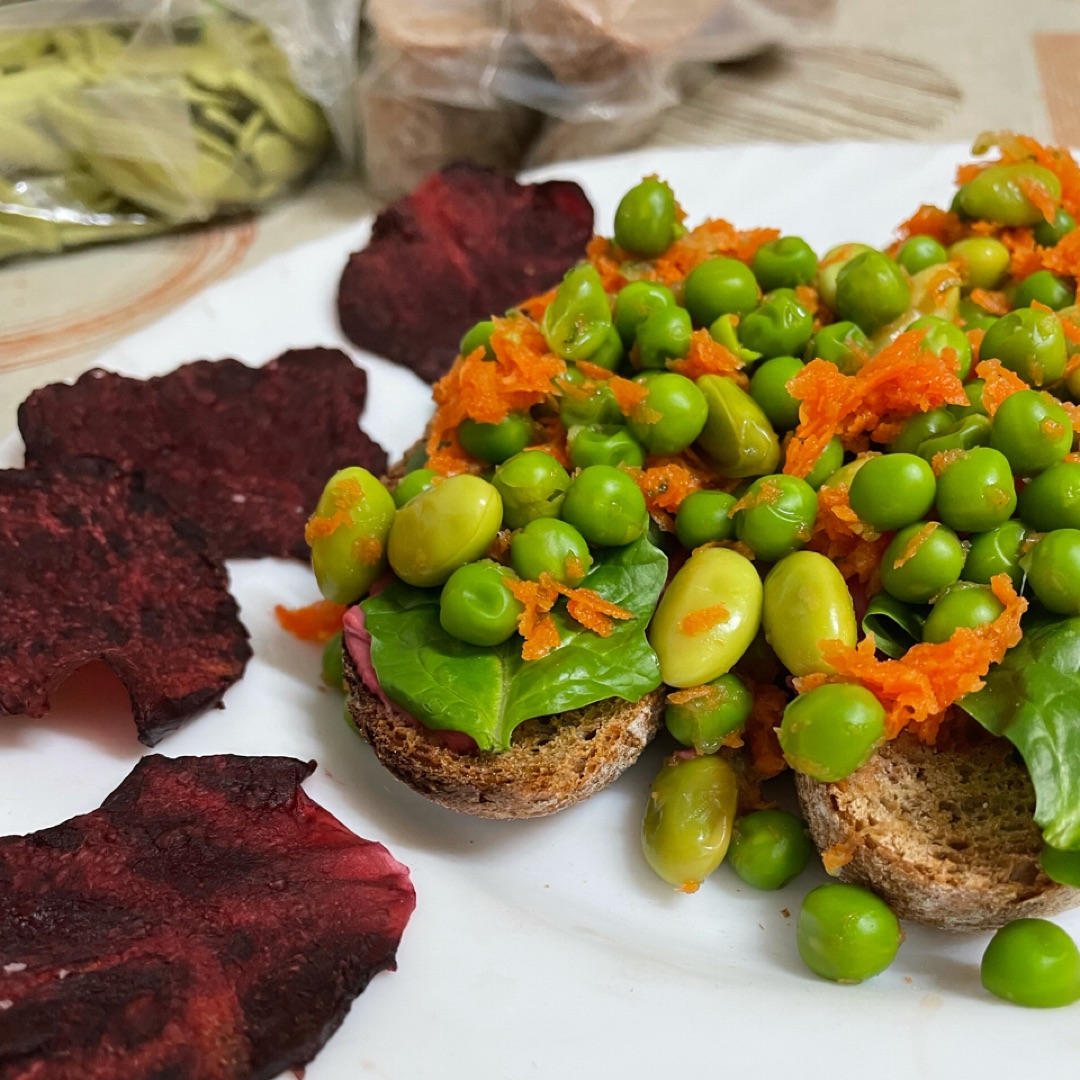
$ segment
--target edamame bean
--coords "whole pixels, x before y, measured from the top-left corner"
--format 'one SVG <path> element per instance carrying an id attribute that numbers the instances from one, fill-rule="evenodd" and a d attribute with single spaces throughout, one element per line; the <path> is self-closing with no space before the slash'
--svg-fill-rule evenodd
<path id="1" fill-rule="evenodd" d="M 696 891 L 702 881 L 720 865 L 728 849 L 737 805 L 737 781 L 732 767 L 717 754 L 688 758 L 673 758 L 663 765 L 651 788 L 642 826 L 642 848 L 646 861 L 659 877 L 673 887 L 687 893 Z"/>
<path id="2" fill-rule="evenodd" d="M 715 547 L 696 550 L 673 577 L 658 606 L 648 632 L 650 642 L 658 657 L 662 680 L 670 686 L 689 687 L 704 684 L 728 672 L 750 645 L 760 625 L 763 597 L 762 580 L 750 560 L 729 549 Z"/>
<path id="3" fill-rule="evenodd" d="M 822 657 L 822 642 L 837 641 L 854 648 L 857 636 L 857 626 L 852 598 L 842 574 L 831 560 L 817 552 L 799 551 L 785 556 L 768 572 L 763 585 L 763 627 L 766 639 L 788 671 L 796 677 L 816 672 L 832 674 L 834 670 Z"/>
<path id="4" fill-rule="evenodd" d="M 385 571 L 387 539 L 395 519 L 396 507 L 393 497 L 378 479 L 367 470 L 356 466 L 338 471 L 330 478 L 307 525 L 305 534 L 312 552 L 312 565 L 320 591 L 327 599 L 340 604 L 351 604 L 365 595 L 372 584 Z"/>
<path id="5" fill-rule="evenodd" d="M 780 443 L 775 431 L 759 405 L 730 378 L 718 375 L 703 375 L 697 381 L 698 388 L 705 397 L 708 413 L 698 444 L 714 463 L 721 475 L 732 477 L 757 476 L 775 472 L 780 460 Z"/>
<path id="6" fill-rule="evenodd" d="M 988 166 L 958 190 L 959 204 L 970 217 L 1007 226 L 1034 225 L 1045 219 L 1042 211 L 1030 196 L 1033 188 L 1041 189 L 1042 194 L 1057 205 L 1061 199 L 1061 184 L 1056 175 L 1044 166 L 1026 162 Z"/>
<path id="7" fill-rule="evenodd" d="M 458 567 L 480 558 L 491 546 L 502 523 L 503 510 L 501 497 L 493 485 L 476 476 L 461 474 L 446 479 L 414 498 L 398 511 L 389 532 L 387 551 L 390 565 L 397 576 L 410 585 L 424 587 L 441 586 Z"/>
<path id="8" fill-rule="evenodd" d="M 950 261 L 959 264 L 967 288 L 995 289 L 1003 282 L 1008 273 L 1011 258 L 1008 248 L 996 238 L 974 236 L 957 241 L 948 248 Z"/>

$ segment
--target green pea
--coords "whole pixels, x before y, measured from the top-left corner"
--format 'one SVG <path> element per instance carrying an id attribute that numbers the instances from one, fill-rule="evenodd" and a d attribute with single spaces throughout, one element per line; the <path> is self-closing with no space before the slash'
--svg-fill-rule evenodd
<path id="1" fill-rule="evenodd" d="M 870 459 L 854 478 L 850 486 L 849 499 L 852 508 L 862 521 L 881 532 L 897 529 L 923 518 L 934 503 L 936 492 L 935 472 L 926 461 L 914 454 L 893 452 Z"/>
<path id="2" fill-rule="evenodd" d="M 1003 612 L 1004 607 L 994 595 L 988 585 L 959 581 L 950 586 L 938 597 L 925 621 L 923 629 L 923 641 L 939 643 L 949 640 L 957 628 L 965 627 L 974 629 L 992 622 Z"/>
<path id="3" fill-rule="evenodd" d="M 548 453 L 536 449 L 517 454 L 503 462 L 495 471 L 492 482 L 502 501 L 504 523 L 508 528 L 517 529 L 538 518 L 558 517 L 570 479 L 564 467 Z"/>
<path id="4" fill-rule="evenodd" d="M 497 423 L 483 423 L 467 418 L 460 423 L 457 433 L 462 448 L 473 457 L 481 461 L 497 464 L 524 450 L 533 439 L 534 431 L 532 419 L 527 413 L 511 413 Z"/>
<path id="5" fill-rule="evenodd" d="M 680 232 L 676 201 L 672 190 L 668 184 L 654 177 L 643 180 L 628 191 L 621 200 L 615 214 L 614 241 L 627 252 L 645 258 L 655 258 L 665 252 Z"/>
<path id="6" fill-rule="evenodd" d="M 985 379 L 973 379 L 964 384 L 964 390 L 968 400 L 968 405 L 953 405 L 947 406 L 948 411 L 957 421 L 972 415 L 988 415 L 987 410 L 983 402 L 983 394 L 985 387 Z"/>
<path id="7" fill-rule="evenodd" d="M 843 465 L 844 448 L 840 439 L 834 436 L 826 445 L 812 468 L 805 478 L 806 482 L 816 491 L 822 487 Z"/>
<path id="8" fill-rule="evenodd" d="M 717 754 L 690 758 L 673 758 L 663 765 L 651 788 L 642 826 L 642 849 L 648 865 L 669 885 L 684 892 L 695 892 L 701 882 L 720 865 L 728 849 L 737 805 L 737 781 L 732 767 Z"/>
<path id="9" fill-rule="evenodd" d="M 672 372 L 660 372 L 641 376 L 636 380 L 644 385 L 649 393 L 630 415 L 628 424 L 630 432 L 645 448 L 649 453 L 662 456 L 676 454 L 690 446 L 699 437 L 709 413 L 705 398 L 692 379 Z"/>
<path id="10" fill-rule="evenodd" d="M 734 538 L 734 524 L 729 514 L 737 501 L 734 495 L 719 491 L 703 490 L 691 493 L 680 503 L 675 520 L 676 534 L 683 547 L 691 550 L 704 544 Z"/>
<path id="11" fill-rule="evenodd" d="M 811 891 L 804 900 L 797 925 L 797 945 L 800 956 L 811 971 L 823 978 L 842 984 L 857 984 L 885 970 L 895 958 L 903 937 L 897 918 L 885 902 L 868 890 L 850 884 L 826 883 Z"/>
<path id="12" fill-rule="evenodd" d="M 1024 390 L 1011 395 L 1002 402 L 994 416 L 991 428 L 990 445 L 1004 454 L 1016 475 L 1029 476 L 1040 472 L 1061 460 L 1072 448 L 1073 432 L 1069 416 L 1055 398 L 1048 393 L 1031 390 Z"/>
<path id="13" fill-rule="evenodd" d="M 883 588 L 898 600 L 914 604 L 926 603 L 959 578 L 965 559 L 964 549 L 954 531 L 939 522 L 913 523 L 896 533 L 883 554 L 880 571 Z"/>
<path id="14" fill-rule="evenodd" d="M 1027 537 L 1027 529 L 1021 521 L 1011 519 L 990 530 L 972 536 L 962 575 L 964 580 L 988 585 L 994 576 L 1004 573 L 1009 576 L 1015 588 L 1021 588 L 1025 576 L 1020 561 Z"/>
<path id="15" fill-rule="evenodd" d="M 795 288 L 800 285 L 807 286 L 815 283 L 818 270 L 817 256 L 805 240 L 797 236 L 785 236 L 766 242 L 758 248 L 751 261 L 751 268 L 762 290 L 767 292 L 779 288 Z"/>
<path id="16" fill-rule="evenodd" d="M 951 350 L 954 359 L 956 375 L 962 380 L 966 379 L 972 364 L 972 349 L 971 344 L 963 330 L 955 324 L 939 316 L 922 316 L 909 325 L 908 330 L 915 331 L 923 331 L 922 347 L 939 357 L 945 356 L 945 350 Z"/>
<path id="17" fill-rule="evenodd" d="M 365 595 L 372 584 L 385 570 L 387 537 L 391 533 L 396 511 L 393 497 L 378 479 L 367 470 L 357 467 L 349 467 L 334 474 L 327 483 L 305 530 L 312 553 L 312 565 L 318 586 L 324 597 L 338 604 L 351 604 Z"/>
<path id="18" fill-rule="evenodd" d="M 503 508 L 500 494 L 493 485 L 476 476 L 462 474 L 448 478 L 412 499 L 397 512 L 390 529 L 387 547 L 389 562 L 396 575 L 408 584 L 420 587 L 441 586 L 458 567 L 478 559 L 490 548 L 502 523 Z"/>
<path id="19" fill-rule="evenodd" d="M 605 465 L 594 465 L 584 469 L 571 481 L 563 502 L 561 513 L 562 519 L 576 528 L 590 544 L 605 546 L 623 546 L 639 538 L 646 531 L 648 518 L 644 497 L 631 477 L 617 468 Z"/>
<path id="20" fill-rule="evenodd" d="M 942 434 L 954 426 L 955 420 L 949 411 L 943 407 L 923 412 L 914 413 L 904 421 L 899 432 L 889 444 L 889 450 L 893 453 L 915 453 L 920 445 L 929 439 Z"/>
<path id="21" fill-rule="evenodd" d="M 327 641 L 322 654 L 321 668 L 323 681 L 331 687 L 339 691 L 344 688 L 343 634 L 340 630 Z"/>
<path id="22" fill-rule="evenodd" d="M 1080 616 L 1080 529 L 1062 528 L 1045 533 L 1021 561 L 1027 572 L 1029 583 L 1037 599 L 1052 613 L 1069 616 Z"/>
<path id="23" fill-rule="evenodd" d="M 662 680 L 671 687 L 690 687 L 707 683 L 727 673 L 747 650 L 760 626 L 763 594 L 761 579 L 752 562 L 728 548 L 708 547 L 696 550 L 677 571 L 660 601 L 648 632 L 649 640 L 658 657 Z"/>
<path id="24" fill-rule="evenodd" d="M 975 236 L 960 240 L 951 245 L 948 250 L 950 260 L 960 265 L 966 288 L 995 289 L 1003 282 L 1008 274 L 1011 258 L 1008 248 L 996 238 Z"/>
<path id="25" fill-rule="evenodd" d="M 1080 851 L 1067 851 L 1053 848 L 1046 844 L 1043 849 L 1040 856 L 1040 864 L 1044 872 L 1055 882 L 1080 888 Z"/>
<path id="26" fill-rule="evenodd" d="M 684 357 L 689 350 L 692 331 L 689 313 L 683 308 L 678 306 L 659 308 L 650 314 L 638 328 L 636 337 L 638 364 L 643 369 L 664 369 L 668 361 Z"/>
<path id="27" fill-rule="evenodd" d="M 998 321 L 998 317 L 988 312 L 968 297 L 962 297 L 959 302 L 958 309 L 958 314 L 963 329 L 968 330 L 977 329 L 986 331 Z"/>
<path id="28" fill-rule="evenodd" d="M 716 319 L 709 327 L 709 334 L 712 339 L 726 348 L 745 363 L 750 364 L 754 361 L 760 359 L 761 354 L 746 347 L 738 340 L 737 332 L 735 327 L 738 317 L 730 314 L 725 314 Z"/>
<path id="29" fill-rule="evenodd" d="M 1055 313 L 1028 308 L 1020 308 L 1001 317 L 986 331 L 980 350 L 981 360 L 999 359 L 1002 365 L 1016 373 L 1032 386 L 1037 387 L 1056 382 L 1064 373 L 1067 356 L 1065 339 L 1060 320 Z"/>
<path id="30" fill-rule="evenodd" d="M 705 425 L 698 439 L 698 445 L 711 460 L 721 475 L 734 478 L 763 475 L 774 472 L 779 464 L 781 451 L 778 436 L 758 404 L 729 377 L 716 375 L 703 375 L 697 381 L 697 386 L 705 397 L 708 413 Z"/>
<path id="31" fill-rule="evenodd" d="M 741 879 L 753 888 L 772 891 L 782 888 L 804 871 L 815 851 L 804 824 L 793 815 L 778 809 L 766 809 L 753 812 L 736 819 L 729 851 L 729 863 Z"/>
<path id="32" fill-rule="evenodd" d="M 775 564 L 763 582 L 763 627 L 766 639 L 790 674 L 800 676 L 818 672 L 831 675 L 833 668 L 822 658 L 822 642 L 837 641 L 854 648 L 857 637 L 857 626 L 852 598 L 842 574 L 831 560 L 817 552 L 799 551 L 788 555 Z"/>
<path id="33" fill-rule="evenodd" d="M 594 465 L 640 467 L 644 465 L 646 455 L 644 447 L 624 426 L 594 425 L 586 427 L 575 427 L 570 429 L 568 439 L 570 462 L 575 469 L 582 469 Z"/>
<path id="34" fill-rule="evenodd" d="M 1026 525 L 1035 530 L 1044 532 L 1062 528 L 1080 529 L 1080 463 L 1070 461 L 1054 464 L 1030 480 L 1019 495 L 1018 506 L 1019 516 Z"/>
<path id="35" fill-rule="evenodd" d="M 1044 919 L 1025 918 L 1010 922 L 995 933 L 983 955 L 980 970 L 982 984 L 991 994 L 1015 1004 L 1028 1007 L 1049 1008 L 1068 1005 L 1080 999 L 1080 951 L 1069 935 L 1058 926 Z"/>
<path id="36" fill-rule="evenodd" d="M 846 243 L 835 246 L 825 253 L 820 262 L 817 283 L 818 293 L 823 303 L 829 308 L 835 310 L 837 305 L 837 279 L 840 272 L 850 261 L 860 254 L 874 250 L 868 246 L 860 243 Z"/>
<path id="37" fill-rule="evenodd" d="M 1039 270 L 1024 278 L 1017 287 L 1013 296 L 1013 306 L 1018 307 L 1030 306 L 1034 302 L 1038 302 L 1056 311 L 1072 305 L 1076 297 L 1075 289 L 1063 279 L 1046 270 Z"/>
<path id="38" fill-rule="evenodd" d="M 1055 204 L 1061 200 L 1061 184 L 1056 175 L 1043 166 L 1025 162 L 989 166 L 960 188 L 958 193 L 959 203 L 971 218 L 1008 226 L 1034 225 L 1045 219 L 1040 208 L 1033 203 L 1026 192 L 1034 185 L 1040 187 Z"/>
<path id="39" fill-rule="evenodd" d="M 439 476 L 434 470 L 424 468 L 414 470 L 406 474 L 394 489 L 392 493 L 395 504 L 399 508 L 416 495 L 430 488 Z"/>
<path id="40" fill-rule="evenodd" d="M 587 360 L 605 344 L 611 322 L 611 314 L 606 293 L 596 269 L 587 264 L 572 269 L 565 275 L 543 317 L 542 328 L 548 347 L 560 357 L 569 360 Z"/>
<path id="41" fill-rule="evenodd" d="M 1076 229 L 1076 222 L 1072 215 L 1062 207 L 1058 207 L 1052 221 L 1048 223 L 1043 216 L 1034 226 L 1034 238 L 1037 244 L 1043 247 L 1052 247 L 1057 245 L 1064 236 Z"/>
<path id="42" fill-rule="evenodd" d="M 818 358 L 834 363 L 845 375 L 854 375 L 868 360 L 873 350 L 870 342 L 863 330 L 852 321 L 840 321 L 822 327 L 813 338 L 807 350 L 808 359 Z"/>
<path id="43" fill-rule="evenodd" d="M 613 372 L 618 370 L 622 365 L 627 355 L 620 335 L 614 325 L 609 325 L 606 330 L 604 339 L 598 349 L 588 357 L 588 362 Z"/>
<path id="44" fill-rule="evenodd" d="M 522 529 L 512 535 L 510 547 L 510 562 L 515 572 L 525 580 L 538 581 L 542 573 L 547 573 L 559 583 L 575 587 L 579 585 L 591 568 L 593 560 L 586 540 L 577 529 L 565 522 L 554 518 L 539 518 L 530 522 Z"/>
<path id="45" fill-rule="evenodd" d="M 613 425 L 625 423 L 625 419 L 607 381 L 590 379 L 571 366 L 557 384 L 559 391 L 559 416 L 564 427 L 568 428 L 578 425 Z"/>
<path id="46" fill-rule="evenodd" d="M 778 356 L 766 360 L 756 368 L 750 382 L 750 393 L 777 431 L 786 431 L 798 425 L 800 402 L 787 391 L 787 383 L 804 368 L 803 362 L 794 356 Z"/>
<path id="47" fill-rule="evenodd" d="M 939 453 L 946 453 L 956 450 L 968 450 L 989 444 L 991 440 L 991 421 L 987 416 L 974 413 L 960 420 L 952 427 L 940 435 L 920 443 L 917 451 L 919 456 L 931 463 Z"/>
<path id="48" fill-rule="evenodd" d="M 898 263 L 910 274 L 914 274 L 929 267 L 941 264 L 948 260 L 948 254 L 944 246 L 933 237 L 919 234 L 911 237 L 900 247 L 896 257 Z"/>
<path id="49" fill-rule="evenodd" d="M 491 338 L 495 328 L 494 321 L 485 320 L 477 323 L 462 337 L 459 347 L 459 352 L 462 357 L 467 357 L 481 347 L 484 351 L 484 359 L 490 361 L 496 360 L 495 354 L 491 346 Z"/>
<path id="50" fill-rule="evenodd" d="M 794 770 L 820 782 L 834 782 L 845 778 L 869 760 L 885 735 L 885 710 L 878 700 L 868 689 L 853 683 L 826 683 L 796 697 L 785 708 L 778 736 L 785 759 Z"/>
<path id="51" fill-rule="evenodd" d="M 951 529 L 966 532 L 983 532 L 993 528 L 1011 517 L 1017 506 L 1017 496 L 1012 470 L 1006 457 L 994 448 L 982 446 L 955 452 L 937 478 L 937 510 L 941 521 Z"/>
<path id="52" fill-rule="evenodd" d="M 701 263 L 687 275 L 684 286 L 684 303 L 696 327 L 708 327 L 724 314 L 746 315 L 758 305 L 759 293 L 757 281 L 750 268 L 738 260 L 730 258 L 716 258 Z"/>
<path id="53" fill-rule="evenodd" d="M 647 281 L 634 281 L 623 287 L 616 296 L 613 313 L 613 323 L 624 345 L 628 349 L 634 344 L 638 328 L 651 313 L 662 308 L 676 306 L 677 302 L 671 290 L 663 284 Z"/>
<path id="54" fill-rule="evenodd" d="M 811 536 L 817 512 L 817 494 L 804 479 L 783 474 L 775 474 L 756 479 L 741 500 L 742 505 L 734 514 L 736 536 L 765 561 L 775 561 L 805 545 Z"/>
<path id="55" fill-rule="evenodd" d="M 491 560 L 482 560 L 461 566 L 452 573 L 444 585 L 440 597 L 440 624 L 447 633 L 469 644 L 484 647 L 493 647 L 508 639 L 516 632 L 518 620 L 525 606 L 512 595 L 506 583 L 516 577 L 510 570 Z"/>
<path id="56" fill-rule="evenodd" d="M 743 344 L 767 358 L 802 353 L 813 335 L 813 316 L 800 302 L 793 291 L 788 289 L 780 289 L 765 295 L 760 306 L 745 316 L 739 324 L 739 337 Z"/>
<path id="57" fill-rule="evenodd" d="M 857 255 L 840 270 L 836 284 L 836 308 L 843 319 L 853 321 L 869 334 L 897 318 L 907 310 L 911 299 L 911 289 L 904 271 L 884 253 L 871 250 Z"/>
<path id="58" fill-rule="evenodd" d="M 702 754 L 715 753 L 723 744 L 726 737 L 744 728 L 753 708 L 753 696 L 739 677 L 729 672 L 706 684 L 672 695 L 681 699 L 677 702 L 669 699 L 665 709 L 665 724 L 670 734 L 682 745 L 693 748 Z"/>

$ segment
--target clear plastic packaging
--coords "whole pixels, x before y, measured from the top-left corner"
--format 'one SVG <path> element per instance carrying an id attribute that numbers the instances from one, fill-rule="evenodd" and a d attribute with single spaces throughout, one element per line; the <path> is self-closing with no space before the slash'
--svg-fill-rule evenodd
<path id="1" fill-rule="evenodd" d="M 372 36 L 369 60 L 358 83 L 357 101 L 365 145 L 365 163 L 369 185 L 380 195 L 395 196 L 411 188 L 430 170 L 464 157 L 507 169 L 575 153 L 571 145 L 593 155 L 638 144 L 668 107 L 676 104 L 708 64 L 745 56 L 789 36 L 794 25 L 757 0 L 687 0 L 665 5 L 652 0 L 368 0 L 366 13 Z"/>
<path id="2" fill-rule="evenodd" d="M 347 158 L 355 153 L 351 90 L 356 78 L 356 47 L 360 0 L 119 0 L 0 0 L 0 258 L 58 251 L 81 244 L 138 236 L 255 208 L 301 181 L 323 160 L 335 142 Z"/>

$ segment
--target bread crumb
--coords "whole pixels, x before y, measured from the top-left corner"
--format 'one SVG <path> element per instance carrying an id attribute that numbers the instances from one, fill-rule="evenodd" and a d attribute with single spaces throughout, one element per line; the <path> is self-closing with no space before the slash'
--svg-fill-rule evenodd
<path id="1" fill-rule="evenodd" d="M 789 909 L 785 907 L 781 911 L 782 916 L 786 919 L 791 917 L 791 913 Z"/>

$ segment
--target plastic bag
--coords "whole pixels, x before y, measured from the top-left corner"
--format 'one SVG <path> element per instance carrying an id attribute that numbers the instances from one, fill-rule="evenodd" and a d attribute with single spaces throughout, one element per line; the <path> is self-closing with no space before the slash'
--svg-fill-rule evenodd
<path id="1" fill-rule="evenodd" d="M 711 63 L 745 56 L 788 36 L 794 25 L 755 0 L 685 0 L 668 6 L 652 0 L 368 0 L 366 14 L 373 34 L 368 63 L 358 84 L 358 109 L 363 126 L 366 171 L 371 188 L 389 197 L 410 189 L 430 170 L 464 157 L 506 169 L 577 153 L 602 153 L 633 146 L 646 136 L 665 109 L 677 103 Z"/>
<path id="2" fill-rule="evenodd" d="M 354 152 L 350 89 L 356 78 L 356 42 L 360 0 L 103 0 L 0 0 L 0 258 L 57 251 L 76 245 L 143 235 L 257 207 L 306 177 L 337 143 L 347 157 Z"/>

